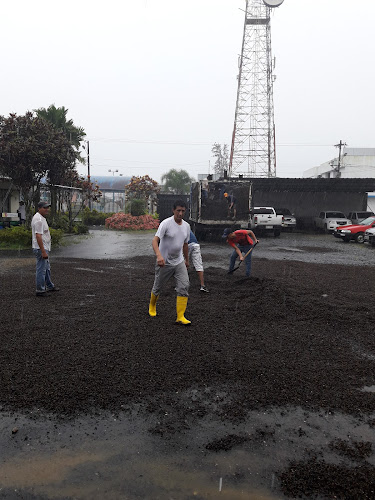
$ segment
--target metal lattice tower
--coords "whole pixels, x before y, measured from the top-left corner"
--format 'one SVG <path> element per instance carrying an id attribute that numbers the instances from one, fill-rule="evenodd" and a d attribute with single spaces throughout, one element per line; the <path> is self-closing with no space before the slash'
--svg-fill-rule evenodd
<path id="1" fill-rule="evenodd" d="M 242 49 L 239 61 L 238 88 L 229 169 L 229 176 L 242 174 L 248 177 L 276 177 L 275 137 L 274 126 L 273 81 L 270 24 L 270 7 L 266 6 L 262 0 L 246 0 L 246 12 L 244 26 Z"/>

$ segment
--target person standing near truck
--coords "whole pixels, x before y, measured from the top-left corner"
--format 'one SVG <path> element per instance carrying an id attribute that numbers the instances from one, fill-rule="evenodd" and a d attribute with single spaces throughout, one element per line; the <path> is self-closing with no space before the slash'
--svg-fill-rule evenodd
<path id="1" fill-rule="evenodd" d="M 230 228 L 226 228 L 222 236 L 223 240 L 225 238 L 228 244 L 234 249 L 230 257 L 229 274 L 234 268 L 236 260 L 238 256 L 241 262 L 244 260 L 242 253 L 247 253 L 255 244 L 260 243 L 259 242 L 252 230 L 240 230 L 234 231 Z M 251 262 L 252 252 L 250 252 L 245 259 L 246 268 L 246 277 L 250 277 L 251 271 Z"/>
<path id="2" fill-rule="evenodd" d="M 188 243 L 190 235 L 190 225 L 183 219 L 186 209 L 185 201 L 178 200 L 174 203 L 172 216 L 162 221 L 152 241 L 152 246 L 157 259 L 155 269 L 155 277 L 149 305 L 149 314 L 152 318 L 157 315 L 156 310 L 156 304 L 162 288 L 171 277 L 175 277 L 175 288 L 177 293 L 176 304 L 177 317 L 176 323 L 183 325 L 188 325 L 192 323 L 183 316 L 187 308 L 189 284 L 189 278 L 187 269 L 189 266 Z"/>
<path id="3" fill-rule="evenodd" d="M 236 218 L 237 206 L 236 207 L 237 201 L 234 195 L 232 194 L 228 194 L 226 191 L 224 194 L 225 199 L 226 198 L 228 205 L 228 216 L 230 219 L 231 215 L 233 209 L 233 217 L 231 218 L 235 219 Z"/>

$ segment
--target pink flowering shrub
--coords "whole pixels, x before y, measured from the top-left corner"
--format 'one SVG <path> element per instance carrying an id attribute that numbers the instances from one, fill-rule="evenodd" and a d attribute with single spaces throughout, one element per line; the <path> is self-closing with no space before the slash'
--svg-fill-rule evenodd
<path id="1" fill-rule="evenodd" d="M 120 212 L 108 217 L 105 221 L 105 227 L 110 229 L 123 230 L 142 230 L 157 229 L 159 225 L 159 220 L 154 218 L 150 215 L 133 216 L 129 213 L 125 214 L 125 213 Z"/>

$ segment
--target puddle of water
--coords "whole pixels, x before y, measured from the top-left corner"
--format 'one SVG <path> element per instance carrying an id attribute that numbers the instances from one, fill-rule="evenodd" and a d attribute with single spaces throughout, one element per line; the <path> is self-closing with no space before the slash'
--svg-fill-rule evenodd
<path id="1" fill-rule="evenodd" d="M 375 385 L 371 385 L 373 386 L 364 386 L 361 390 L 362 392 L 366 392 L 375 393 Z"/>
<path id="2" fill-rule="evenodd" d="M 105 271 L 101 270 L 96 270 L 89 268 L 85 268 L 77 267 L 73 269 L 84 271 L 88 271 L 96 273 L 102 273 Z"/>
<path id="3" fill-rule="evenodd" d="M 118 416 L 102 413 L 95 417 L 80 418 L 71 422 L 60 422 L 52 418 L 3 414 L 0 423 L 0 446 L 2 453 L 0 476 L 1 492 L 19 490 L 26 496 L 30 495 L 82 500 L 126 498 L 130 500 L 141 498 L 164 499 L 183 498 L 214 499 L 239 499 L 276 500 L 282 498 L 278 481 L 278 473 L 289 465 L 290 460 L 306 458 L 306 450 L 321 452 L 327 449 L 329 442 L 335 439 L 346 439 L 349 434 L 353 440 L 375 442 L 375 431 L 366 422 L 338 414 L 307 412 L 299 408 L 289 409 L 271 409 L 250 413 L 247 420 L 237 425 L 218 419 L 207 418 L 185 426 L 184 431 L 159 434 L 151 431 L 163 420 L 160 416 L 122 413 Z M 229 447 L 220 447 L 220 443 L 228 443 L 228 437 L 239 436 Z"/>
<path id="4" fill-rule="evenodd" d="M 271 248 L 268 250 L 280 252 L 282 251 L 287 252 L 297 252 L 304 253 L 304 250 L 300 249 L 301 248 L 289 247 L 273 247 L 275 248 Z"/>
<path id="5" fill-rule="evenodd" d="M 99 463 L 109 458 L 108 454 L 98 452 L 94 454 L 85 452 L 62 450 L 49 454 L 42 453 L 38 454 L 31 449 L 26 456 L 20 457 L 1 465 L 0 470 L 0 482 L 2 486 L 11 488 L 17 486 L 23 488 L 28 488 L 43 484 L 56 485 L 68 478 L 72 470 L 83 464 Z"/>

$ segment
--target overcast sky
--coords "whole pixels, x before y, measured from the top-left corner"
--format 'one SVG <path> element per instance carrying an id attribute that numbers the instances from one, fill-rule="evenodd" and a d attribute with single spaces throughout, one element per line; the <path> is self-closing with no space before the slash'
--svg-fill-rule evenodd
<path id="1" fill-rule="evenodd" d="M 238 61 L 242 40 L 245 0 L 190 0 L 186 2 L 174 0 L 68 0 L 61 2 L 46 0 L 8 0 L 2 3 L 0 22 L 0 39 L 1 45 L 0 114 L 7 116 L 12 112 L 19 114 L 52 104 L 69 108 L 68 118 L 85 129 L 90 145 L 91 175 L 111 175 L 108 170 L 117 170 L 125 176 L 148 174 L 159 182 L 162 174 L 173 168 L 188 170 L 191 176 L 208 172 L 213 142 L 231 144 L 237 86 Z M 277 175 L 281 177 L 302 177 L 303 171 L 337 156 L 336 145 L 341 139 L 351 147 L 375 147 L 373 134 L 375 69 L 373 23 L 375 16 L 375 0 L 287 0 L 271 14 L 272 51 L 276 59 L 274 94 L 276 136 Z M 82 165 L 79 172 L 86 174 L 87 168 Z"/>

